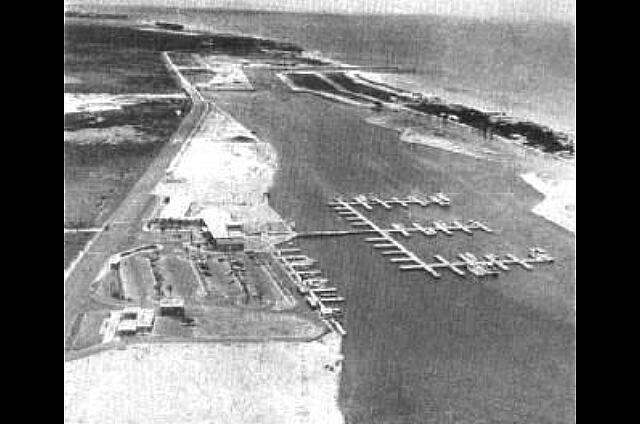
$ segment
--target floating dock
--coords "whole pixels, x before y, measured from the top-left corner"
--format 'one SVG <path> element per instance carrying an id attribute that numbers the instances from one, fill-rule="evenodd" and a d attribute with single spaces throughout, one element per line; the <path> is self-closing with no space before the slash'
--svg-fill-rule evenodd
<path id="1" fill-rule="evenodd" d="M 407 262 L 407 265 L 400 265 L 400 270 L 409 269 L 422 269 L 437 278 L 440 274 L 392 237 L 389 230 L 384 230 L 367 218 L 361 213 L 349 202 L 337 199 L 332 205 L 333 208 L 349 219 L 351 225 L 368 227 L 372 233 L 376 233 L 377 237 L 371 237 L 364 240 L 373 244 L 374 249 L 387 249 L 382 251 L 382 255 L 393 255 L 392 262 Z M 396 227 L 393 231 L 399 231 Z"/>
<path id="2" fill-rule="evenodd" d="M 551 263 L 556 260 L 543 249 L 539 248 L 530 248 L 527 258 L 520 258 L 515 255 L 510 253 L 502 255 L 489 254 L 484 255 L 484 259 L 480 259 L 470 252 L 466 252 L 458 255 L 459 260 L 450 261 L 439 255 L 433 255 L 437 262 L 426 264 L 432 269 L 447 269 L 461 276 L 465 276 L 467 271 L 474 275 L 479 277 L 496 276 L 502 271 L 509 271 L 511 268 L 507 265 L 518 265 L 529 271 L 534 270 L 532 265 L 537 264 Z M 401 265 L 401 269 L 409 270 L 416 269 L 422 269 L 422 266 L 410 265 Z"/>
<path id="3" fill-rule="evenodd" d="M 376 206 L 382 207 L 386 209 L 391 209 L 395 206 L 400 206 L 407 209 L 410 205 L 417 205 L 422 207 L 426 207 L 432 205 L 437 205 L 443 207 L 448 207 L 451 203 L 451 199 L 443 193 L 438 193 L 421 198 L 415 196 L 409 196 L 402 198 L 394 197 L 387 199 L 382 199 L 377 196 L 357 195 L 350 200 L 344 200 L 340 197 L 328 203 L 331 206 L 340 206 L 344 204 L 352 206 L 360 206 L 368 210 L 372 210 Z"/>
<path id="4" fill-rule="evenodd" d="M 544 250 L 539 248 L 530 249 L 529 256 L 523 260 L 512 254 L 506 254 L 502 256 L 491 254 L 485 255 L 483 259 L 479 259 L 469 252 L 458 255 L 459 260 L 450 261 L 440 255 L 434 255 L 436 262 L 427 263 L 390 235 L 396 232 L 407 238 L 413 233 L 417 232 L 426 236 L 436 236 L 439 232 L 451 237 L 457 231 L 472 236 L 474 229 L 490 233 L 494 232 L 488 226 L 476 220 L 471 220 L 464 224 L 456 220 L 451 223 L 440 221 L 434 221 L 432 225 L 426 226 L 413 222 L 410 227 L 398 223 L 391 224 L 389 229 L 383 229 L 369 219 L 356 209 L 357 204 L 369 210 L 372 206 L 361 197 L 355 197 L 353 202 L 338 199 L 330 203 L 332 208 L 353 226 L 358 228 L 352 232 L 363 233 L 370 233 L 374 236 L 365 238 L 365 242 L 370 243 L 374 249 L 380 249 L 383 256 L 387 256 L 390 262 L 396 264 L 401 271 L 423 270 L 436 278 L 441 277 L 439 269 L 446 269 L 460 276 L 465 276 L 467 271 L 476 276 L 482 277 L 498 275 L 500 271 L 506 271 L 510 269 L 508 265 L 519 265 L 528 270 L 533 269 L 532 264 L 552 262 L 553 258 Z M 384 202 L 395 202 L 403 205 L 401 199 L 394 198 Z"/>
<path id="5" fill-rule="evenodd" d="M 342 310 L 335 305 L 347 301 L 344 297 L 338 297 L 337 288 L 327 286 L 329 279 L 319 277 L 323 274 L 320 270 L 315 268 L 317 261 L 305 255 L 302 255 L 300 249 L 280 249 L 275 251 L 274 255 L 283 265 L 284 269 L 296 286 L 299 293 L 304 295 L 306 301 L 312 309 L 317 310 L 320 317 L 330 330 L 338 332 L 342 337 L 346 336 L 346 332 L 337 318 L 342 315 Z"/>
<path id="6" fill-rule="evenodd" d="M 446 223 L 442 221 L 436 221 L 430 225 L 426 225 L 418 223 L 411 223 L 409 227 L 405 224 L 395 223 L 390 224 L 391 228 L 381 229 L 387 233 L 398 233 L 406 237 L 410 237 L 412 233 L 418 233 L 427 236 L 435 236 L 440 232 L 450 236 L 456 231 L 464 232 L 468 235 L 473 235 L 473 230 L 480 230 L 490 233 L 494 232 L 487 225 L 475 220 L 470 220 L 465 225 L 456 220 L 451 223 Z M 296 234 L 296 238 L 307 238 L 326 237 L 341 236 L 363 234 L 379 234 L 379 230 L 370 227 L 362 221 L 360 215 L 354 215 L 352 210 L 345 210 L 340 207 L 339 212 L 355 229 L 349 230 L 325 230 L 302 232 Z"/>

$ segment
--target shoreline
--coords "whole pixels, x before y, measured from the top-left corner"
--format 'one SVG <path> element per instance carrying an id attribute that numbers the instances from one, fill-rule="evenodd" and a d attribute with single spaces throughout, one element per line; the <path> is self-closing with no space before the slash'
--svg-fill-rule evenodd
<path id="1" fill-rule="evenodd" d="M 542 179 L 537 172 L 529 172 L 521 175 L 521 178 L 528 184 L 544 196 L 544 199 L 532 208 L 532 212 L 560 226 L 570 232 L 576 234 L 575 210 L 576 200 L 575 175 L 562 178 L 552 178 Z"/>
<path id="2" fill-rule="evenodd" d="M 525 173 L 522 179 L 546 197 L 543 201 L 532 207 L 531 211 L 575 234 L 575 181 L 575 157 L 568 159 L 553 153 L 546 152 L 537 148 L 495 135 L 489 141 L 474 133 L 478 129 L 456 122 L 441 123 L 437 125 L 433 122 L 424 122 L 420 125 L 409 126 L 405 123 L 393 123 L 394 115 L 388 113 L 380 116 L 371 115 L 364 120 L 372 124 L 397 131 L 399 140 L 404 143 L 413 144 L 447 151 L 489 161 L 498 160 L 515 160 Z M 348 105 L 372 110 L 369 96 L 359 95 L 363 100 L 360 102 L 341 96 L 342 88 L 333 83 L 336 94 L 305 86 L 301 86 L 292 81 L 287 72 L 280 72 L 275 75 L 294 92 L 308 93 Z M 385 106 L 390 106 L 391 112 L 401 111 L 425 120 L 434 121 L 437 117 L 403 106 L 397 106 L 385 102 Z M 554 169 L 546 183 L 528 175 L 547 172 L 550 167 Z M 397 94 L 406 94 L 402 89 L 385 85 L 385 91 Z M 319 72 L 304 71 L 300 73 L 311 75 L 323 81 L 328 79 Z M 348 70 L 343 73 L 353 78 L 352 73 L 359 74 Z M 477 138 L 482 143 L 474 143 L 469 140 Z M 452 133 L 453 127 L 457 129 L 457 138 Z M 368 81 L 358 77 L 357 81 Z"/>

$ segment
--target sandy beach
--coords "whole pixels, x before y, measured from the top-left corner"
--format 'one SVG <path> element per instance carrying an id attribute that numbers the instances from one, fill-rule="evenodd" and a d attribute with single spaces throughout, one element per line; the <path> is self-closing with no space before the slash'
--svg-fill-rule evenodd
<path id="1" fill-rule="evenodd" d="M 576 229 L 576 190 L 575 167 L 567 172 L 560 176 L 542 172 L 538 173 L 532 172 L 524 174 L 520 177 L 538 191 L 545 196 L 545 199 L 533 208 L 532 212 L 537 214 L 561 226 L 574 233 Z"/>
<path id="2" fill-rule="evenodd" d="M 192 139 L 186 149 L 175 159 L 167 172 L 167 177 L 154 189 L 154 194 L 173 199 L 186 207 L 181 210 L 175 209 L 176 218 L 205 216 L 213 210 L 222 209 L 230 213 L 233 219 L 243 222 L 250 233 L 256 232 L 282 220 L 276 212 L 269 207 L 267 195 L 277 166 L 277 159 L 274 149 L 267 143 L 261 142 L 248 130 L 218 108 L 213 108 L 209 113 L 199 131 Z M 159 213 L 166 217 L 166 213 L 159 209 Z M 165 209 L 170 207 L 173 202 L 169 202 Z"/>
<path id="3" fill-rule="evenodd" d="M 65 423 L 122 423 L 126 422 L 181 423 L 271 423 L 275 424 L 314 423 L 339 424 L 344 422 L 337 403 L 339 372 L 342 362 L 339 336 L 331 334 L 315 342 L 299 343 L 239 343 L 157 344 L 130 346 L 123 350 L 107 351 L 65 363 Z"/>

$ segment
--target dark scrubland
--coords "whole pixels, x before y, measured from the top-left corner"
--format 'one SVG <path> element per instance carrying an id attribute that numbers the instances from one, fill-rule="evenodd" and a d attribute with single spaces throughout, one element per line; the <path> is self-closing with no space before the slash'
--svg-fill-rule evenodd
<path id="1" fill-rule="evenodd" d="M 190 34 L 165 31 L 152 31 L 131 26 L 91 25 L 76 24 L 65 26 L 65 39 L 71 43 L 99 44 L 118 49 L 125 49 L 132 48 L 158 52 L 165 51 L 194 51 L 240 55 L 248 53 L 260 53 L 266 50 L 275 50 L 291 53 L 300 53 L 303 49 L 291 43 L 230 34 L 216 34 L 196 33 Z"/>
<path id="2" fill-rule="evenodd" d="M 167 124 L 176 120 L 176 116 L 182 116 L 188 112 L 188 103 L 186 99 L 149 99 L 133 105 L 122 105 L 121 110 L 108 110 L 97 112 L 81 112 L 65 114 L 64 121 L 65 131 L 72 131 L 89 128 L 106 128 L 124 125 L 132 125 L 148 134 L 160 137 L 170 136 L 176 126 Z"/>
<path id="3" fill-rule="evenodd" d="M 190 105 L 187 97 L 180 99 L 144 100 L 137 104 L 123 105 L 121 109 L 92 112 L 67 113 L 64 118 L 65 134 L 64 152 L 65 170 L 65 228 L 92 227 L 102 225 L 147 167 L 176 129 Z M 120 31 L 106 29 L 115 27 L 67 21 L 65 25 L 65 77 L 71 77 L 72 83 L 65 83 L 65 93 L 84 94 L 157 94 L 180 93 L 180 88 L 166 68 L 158 51 L 118 42 Z M 92 233 L 65 235 L 65 268 L 83 247 Z M 136 131 L 121 131 L 132 127 Z"/>

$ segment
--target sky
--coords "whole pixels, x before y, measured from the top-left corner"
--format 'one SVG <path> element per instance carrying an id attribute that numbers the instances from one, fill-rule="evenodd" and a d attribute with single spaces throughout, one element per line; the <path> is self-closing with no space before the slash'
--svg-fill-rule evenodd
<path id="1" fill-rule="evenodd" d="M 424 14 L 517 20 L 527 19 L 556 20 L 575 23 L 576 0 L 74 0 L 69 0 L 70 4 L 110 4 L 147 5 L 190 8 L 194 7 L 211 8 L 249 9 L 279 11 L 373 14 L 385 13 Z"/>

